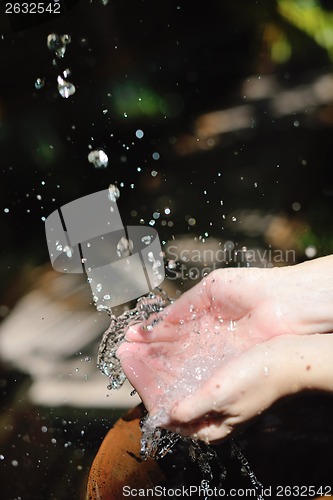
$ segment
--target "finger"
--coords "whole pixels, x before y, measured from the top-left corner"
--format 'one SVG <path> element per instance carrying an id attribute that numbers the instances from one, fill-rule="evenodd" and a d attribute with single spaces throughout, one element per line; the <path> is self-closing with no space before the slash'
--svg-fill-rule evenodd
<path id="1" fill-rule="evenodd" d="M 210 380 L 200 388 L 192 395 L 187 397 L 181 401 L 176 402 L 172 408 L 170 413 L 171 421 L 182 424 L 194 421 L 201 417 L 208 414 L 216 408 L 217 402 L 221 397 L 219 393 L 220 386 L 217 382 L 215 385 L 215 392 L 207 388 L 212 385 Z"/>
<path id="2" fill-rule="evenodd" d="M 165 308 L 165 309 L 161 314 L 169 323 L 177 323 L 189 321 L 195 319 L 195 315 L 199 312 L 208 312 L 212 305 L 212 287 L 218 278 L 215 272 L 213 272 L 199 283 L 184 293 L 173 303 Z"/>
<path id="3" fill-rule="evenodd" d="M 123 343 L 119 348 L 117 352 L 117 356 L 120 360 L 125 374 L 129 381 L 136 390 L 144 403 L 148 411 L 152 411 L 154 404 L 159 397 L 163 395 L 163 388 L 165 384 L 156 373 L 152 365 L 148 362 L 146 362 L 147 357 L 144 355 L 144 351 L 140 354 L 140 346 L 135 345 L 134 343 L 126 345 L 128 343 Z M 133 353 L 133 347 L 136 347 L 136 351 Z"/>
<path id="4" fill-rule="evenodd" d="M 206 425 L 200 429 L 196 432 L 197 438 L 207 443 L 212 443 L 218 441 L 222 441 L 228 437 L 232 433 L 236 426 L 228 424 L 226 419 L 224 420 L 220 420 L 216 421 L 212 420 Z"/>
<path id="5" fill-rule="evenodd" d="M 190 437 L 195 440 L 199 439 L 207 443 L 220 442 L 227 438 L 237 424 L 232 424 L 232 419 L 223 417 L 221 417 L 211 419 L 207 418 L 193 423 L 182 425 L 176 425 L 172 423 L 165 426 L 171 431 L 181 435 Z"/>
<path id="6" fill-rule="evenodd" d="M 221 319 L 228 320 L 236 320 L 242 317 L 252 304 L 254 296 L 253 291 L 257 293 L 258 283 L 257 273 L 248 274 L 249 269 L 244 268 L 240 271 L 237 267 L 227 269 L 219 269 L 212 272 L 204 278 L 196 285 L 182 295 L 173 303 L 167 307 L 159 314 L 170 323 L 180 323 L 195 320 L 197 314 L 209 313 L 212 309 L 215 315 L 221 315 Z M 240 284 L 244 281 L 245 277 L 245 285 Z"/>

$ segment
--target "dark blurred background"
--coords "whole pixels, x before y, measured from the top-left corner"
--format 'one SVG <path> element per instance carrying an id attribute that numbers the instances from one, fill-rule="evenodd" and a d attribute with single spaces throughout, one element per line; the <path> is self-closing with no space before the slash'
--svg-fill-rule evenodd
<path id="1" fill-rule="evenodd" d="M 1 229 L 0 312 L 8 347 L 8 320 L 16 314 L 20 319 L 18 329 L 24 339 L 24 310 L 16 307 L 26 293 L 44 284 L 43 277 L 51 271 L 44 232 L 45 217 L 65 203 L 115 184 L 120 188 L 119 208 L 124 223 L 152 225 L 157 229 L 166 253 L 167 274 L 179 261 L 168 267 L 168 244 L 174 240 L 186 246 L 190 243 L 232 247 L 235 259 L 222 265 L 237 265 L 237 249 L 294 250 L 294 263 L 332 253 L 333 147 L 333 6 L 328 0 L 214 0 L 203 3 L 176 1 L 81 0 L 62 3 L 60 16 L 5 15 L 5 3 L 1 4 L 0 45 L 1 60 L 0 77 L 0 225 Z M 24 362 L 27 350 L 15 357 L 16 347 L 7 348 L 1 366 L 2 409 L 0 415 L 0 451 L 1 499 L 81 498 L 88 467 L 107 429 L 128 403 L 116 409 L 97 403 L 56 403 L 29 393 L 34 375 Z M 108 321 L 103 319 L 95 334 L 61 355 L 77 364 L 93 349 Z M 70 35 L 70 43 L 57 45 L 66 49 L 61 59 L 47 45 L 48 34 Z M 190 276 L 177 276 L 172 271 L 168 286 L 176 293 L 194 284 Z M 96 168 L 87 158 L 90 151 L 101 149 L 108 155 L 108 166 Z M 41 302 L 27 323 L 41 333 L 41 318 L 46 315 Z M 72 95 L 65 99 L 59 92 L 57 77 L 68 80 Z M 50 294 L 50 300 L 62 302 L 66 310 L 72 310 L 64 298 Z M 78 307 L 96 315 L 89 299 Z M 52 376 L 62 379 L 61 364 Z M 96 382 L 105 390 L 106 383 L 102 377 Z M 67 337 L 71 335 L 71 326 L 65 325 Z M 85 394 L 84 379 L 79 388 Z M 259 265 L 272 265 L 267 260 Z"/>

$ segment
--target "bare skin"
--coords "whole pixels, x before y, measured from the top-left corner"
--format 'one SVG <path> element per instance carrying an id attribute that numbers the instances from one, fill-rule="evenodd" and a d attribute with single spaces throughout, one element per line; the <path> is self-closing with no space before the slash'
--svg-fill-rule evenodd
<path id="1" fill-rule="evenodd" d="M 155 415 L 163 405 L 167 417 L 163 425 L 180 433 L 208 441 L 221 440 L 270 406 L 281 397 L 309 389 L 333 391 L 333 307 L 333 257 L 329 256 L 306 263 L 285 268 L 265 269 L 226 269 L 213 272 L 161 313 L 163 320 L 149 332 L 140 325 L 127 330 L 126 340 L 118 351 L 126 375 L 137 390 L 150 413 Z M 206 367 L 196 376 L 192 376 L 197 366 Z"/>

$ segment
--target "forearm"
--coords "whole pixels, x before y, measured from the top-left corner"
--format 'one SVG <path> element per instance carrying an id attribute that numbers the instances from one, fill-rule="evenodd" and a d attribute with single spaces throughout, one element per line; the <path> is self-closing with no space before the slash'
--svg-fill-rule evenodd
<path id="1" fill-rule="evenodd" d="M 332 361 L 333 349 L 333 334 L 315 334 L 297 338 L 297 343 L 291 351 L 289 355 L 289 364 L 290 368 L 295 375 L 291 377 L 294 387 L 292 387 L 291 393 L 298 390 L 297 385 L 302 390 L 319 390 L 333 392 L 333 365 Z"/>
<path id="2" fill-rule="evenodd" d="M 257 345 L 243 354 L 237 357 L 218 372 L 201 388 L 193 395 L 176 403 L 171 413 L 171 422 L 170 429 L 189 435 L 195 434 L 199 439 L 213 441 L 225 438 L 234 430 L 252 419 L 276 402 L 284 397 L 310 390 L 326 391 L 333 393 L 333 364 L 331 359 L 333 351 L 333 334 L 314 334 L 312 335 L 293 335 L 279 336 Z"/>

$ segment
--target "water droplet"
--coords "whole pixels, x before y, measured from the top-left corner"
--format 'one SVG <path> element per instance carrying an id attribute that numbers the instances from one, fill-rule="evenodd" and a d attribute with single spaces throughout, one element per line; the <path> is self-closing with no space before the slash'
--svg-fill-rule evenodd
<path id="1" fill-rule="evenodd" d="M 108 157 L 104 151 L 102 150 L 92 150 L 88 155 L 88 161 L 93 164 L 95 168 L 99 168 L 103 167 L 106 168 L 108 164 Z"/>
<path id="2" fill-rule="evenodd" d="M 66 46 L 71 42 L 71 38 L 70 35 L 66 34 L 62 35 L 59 35 L 55 33 L 52 33 L 47 36 L 47 47 L 59 58 L 63 58 L 65 54 L 66 50 Z"/>
<path id="3" fill-rule="evenodd" d="M 57 77 L 59 95 L 60 94 L 63 98 L 68 98 L 74 94 L 76 90 L 74 84 L 70 82 L 65 80 L 60 76 Z"/>
<path id="4" fill-rule="evenodd" d="M 230 320 L 230 323 L 228 329 L 227 327 L 228 331 L 235 331 L 236 329 L 236 321 Z"/>
<path id="5" fill-rule="evenodd" d="M 148 260 L 149 262 L 153 262 L 155 261 L 154 257 L 153 252 L 149 252 L 148 255 Z"/>
<path id="6" fill-rule="evenodd" d="M 18 465 L 18 461 L 16 460 L 12 460 L 11 462 L 14 467 L 17 467 Z"/>
<path id="7" fill-rule="evenodd" d="M 65 80 L 66 79 L 68 78 L 69 75 L 70 77 L 71 71 L 68 67 L 67 70 L 66 68 L 63 72 L 63 76 Z"/>
<path id="8" fill-rule="evenodd" d="M 142 139 L 143 135 L 144 137 L 144 132 L 140 129 L 138 129 L 135 134 L 138 139 Z"/>
<path id="9" fill-rule="evenodd" d="M 43 78 L 37 78 L 35 82 L 35 88 L 38 90 L 44 87 L 45 81 Z"/>
<path id="10" fill-rule="evenodd" d="M 74 257 L 73 256 L 73 248 L 72 248 L 67 245 L 63 248 L 63 252 L 65 252 L 67 257 L 70 258 Z"/>
<path id="11" fill-rule="evenodd" d="M 149 245 L 151 243 L 152 237 L 153 236 L 147 235 L 145 236 L 143 236 L 141 240 L 145 245 Z"/>
<path id="12" fill-rule="evenodd" d="M 61 40 L 65 45 L 69 45 L 67 44 L 71 43 L 71 36 L 68 34 L 64 34 L 61 36 Z"/>
<path id="13" fill-rule="evenodd" d="M 48 429 L 46 426 L 42 426 L 41 429 L 42 432 L 45 433 L 49 430 Z"/>
<path id="14" fill-rule="evenodd" d="M 110 201 L 115 202 L 119 199 L 120 195 L 120 191 L 119 190 L 115 185 L 111 184 L 110 184 L 108 189 L 109 193 L 108 198 L 109 196 Z"/>
<path id="15" fill-rule="evenodd" d="M 292 209 L 295 211 L 299 211 L 301 208 L 301 204 L 298 202 L 293 202 L 292 205 Z"/>
<path id="16" fill-rule="evenodd" d="M 126 257 L 130 256 L 133 249 L 133 244 L 132 240 L 122 237 L 119 241 L 116 248 L 117 248 L 117 255 L 120 257 Z"/>
<path id="17" fill-rule="evenodd" d="M 110 307 L 105 305 L 99 304 L 96 308 L 98 312 L 106 312 L 110 315 L 111 314 L 111 310 Z"/>
<path id="18" fill-rule="evenodd" d="M 151 171 L 151 175 L 154 177 L 156 177 L 158 173 L 156 170 L 152 170 L 154 171 Z"/>

